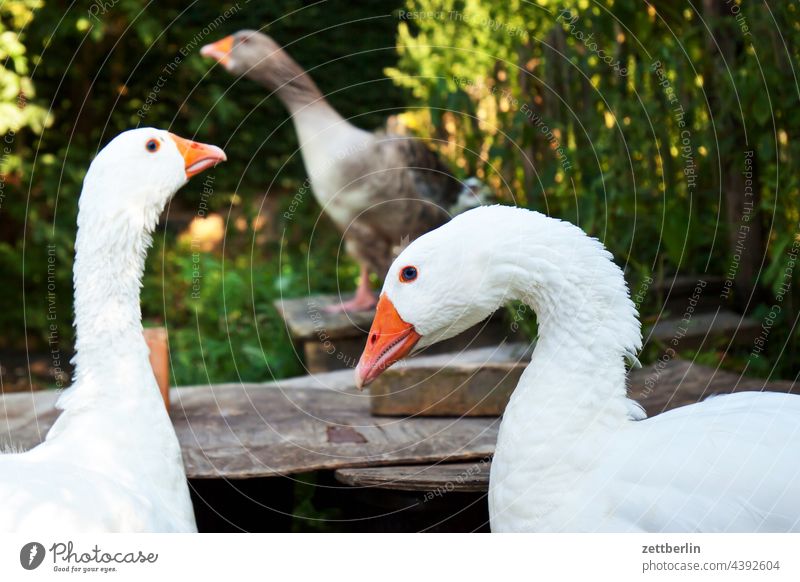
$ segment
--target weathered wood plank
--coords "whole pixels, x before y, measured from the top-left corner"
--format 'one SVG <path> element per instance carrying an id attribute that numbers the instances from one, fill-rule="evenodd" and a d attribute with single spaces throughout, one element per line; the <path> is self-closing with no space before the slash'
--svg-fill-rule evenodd
<path id="1" fill-rule="evenodd" d="M 670 345 L 673 340 L 677 341 L 680 349 L 694 349 L 702 346 L 710 348 L 718 344 L 718 340 L 722 338 L 735 345 L 751 345 L 760 332 L 760 322 L 755 319 L 728 311 L 722 310 L 706 313 L 695 313 L 684 322 L 680 313 L 673 318 L 662 319 L 655 323 L 645 335 L 646 341 L 656 341 Z"/>
<path id="2" fill-rule="evenodd" d="M 530 357 L 531 347 L 524 344 L 503 343 L 495 346 L 446 354 L 419 357 L 401 361 L 378 377 L 370 386 L 371 410 L 374 415 L 403 416 L 497 416 L 501 415 Z"/>
<path id="3" fill-rule="evenodd" d="M 501 416 L 525 366 L 509 362 L 503 363 L 488 362 L 484 364 L 463 364 L 446 367 L 431 365 L 414 365 L 386 373 L 370 386 L 371 410 L 374 415 L 403 416 Z"/>
<path id="4" fill-rule="evenodd" d="M 13 448 L 17 450 L 26 450 L 41 442 L 59 414 L 54 405 L 58 397 L 57 391 L 36 391 L 7 394 L 0 400 L 0 449 L 7 448 Z"/>
<path id="5" fill-rule="evenodd" d="M 643 406 L 650 417 L 677 407 L 698 402 L 712 395 L 717 395 L 748 391 L 796 392 L 800 387 L 794 382 L 778 380 L 767 380 L 747 377 L 734 373 L 692 363 L 686 360 L 678 359 L 665 360 L 629 373 L 629 395 Z"/>
<path id="6" fill-rule="evenodd" d="M 493 452 L 498 419 L 407 419 L 377 418 L 370 415 L 368 395 L 355 391 L 351 371 L 326 375 L 332 379 L 331 387 L 320 387 L 326 380 L 319 377 L 260 385 L 230 385 L 173 389 L 171 415 L 183 451 L 187 475 L 191 478 L 244 478 L 283 475 L 314 470 L 356 466 L 372 466 L 401 463 L 431 463 L 443 460 L 457 461 L 481 458 Z M 59 413 L 53 408 L 55 393 L 38 393 L 5 395 L 0 410 L 0 443 L 25 450 L 39 443 Z M 345 376 L 349 379 L 347 388 L 341 389 Z"/>
<path id="7" fill-rule="evenodd" d="M 435 495 L 453 492 L 483 492 L 488 490 L 490 461 L 488 459 L 475 463 L 440 463 L 432 465 L 424 465 L 338 469 L 334 474 L 338 481 L 351 486 L 410 491 L 428 491 Z"/>
<path id="8" fill-rule="evenodd" d="M 497 347 L 411 359 L 384 372 L 369 388 L 372 396 L 371 409 L 373 414 L 401 416 L 479 416 L 483 414 L 501 414 L 520 376 L 529 362 L 530 346 L 519 344 L 506 344 Z M 632 370 L 629 374 L 629 393 L 644 406 L 650 416 L 675 407 L 699 401 L 710 395 L 749 390 L 793 391 L 793 383 L 782 381 L 764 381 L 664 356 L 662 360 L 648 367 Z"/>
<path id="9" fill-rule="evenodd" d="M 374 315 L 374 310 L 348 314 L 340 313 L 325 313 L 325 307 L 336 304 L 352 296 L 317 295 L 295 299 L 283 299 L 275 302 L 276 308 L 285 321 L 293 340 L 303 355 L 306 368 L 312 374 L 347 368 L 354 368 L 363 350 Z M 425 351 L 428 355 L 455 352 L 476 347 L 496 345 L 506 341 L 521 339 L 517 330 L 512 331 L 505 321 L 504 314 L 500 312 L 456 337 L 429 347 Z"/>
<path id="10" fill-rule="evenodd" d="M 349 466 L 367 466 L 403 462 L 433 461 L 443 458 L 457 460 L 474 458 L 492 450 L 496 431 L 496 422 L 488 419 L 477 422 L 455 422 L 445 419 L 418 419 L 406 424 L 393 419 L 376 419 L 369 414 L 368 397 L 352 388 L 352 377 L 348 390 L 271 389 L 180 390 L 173 417 L 179 438 L 184 445 L 187 471 L 193 477 L 223 476 L 234 478 L 276 475 Z M 348 443 L 332 436 L 336 430 L 346 430 L 352 437 Z"/>
<path id="11" fill-rule="evenodd" d="M 362 337 L 368 332 L 375 314 L 375 310 L 351 313 L 326 313 L 325 308 L 353 298 L 351 293 L 340 295 L 317 295 L 299 298 L 276 300 L 274 304 L 279 313 L 286 323 L 293 339 L 299 341 L 311 340 L 322 343 L 328 340 L 335 340 L 345 338 Z"/>

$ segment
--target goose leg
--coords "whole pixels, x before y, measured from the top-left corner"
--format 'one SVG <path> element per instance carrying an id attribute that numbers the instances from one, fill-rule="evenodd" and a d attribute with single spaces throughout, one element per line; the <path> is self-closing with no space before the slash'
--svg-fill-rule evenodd
<path id="1" fill-rule="evenodd" d="M 362 264 L 361 267 L 359 284 L 356 291 L 354 298 L 350 300 L 337 305 L 333 305 L 323 308 L 325 312 L 330 313 L 366 311 L 372 309 L 377 303 L 377 299 L 372 291 L 369 279 L 369 273 L 367 267 Z"/>

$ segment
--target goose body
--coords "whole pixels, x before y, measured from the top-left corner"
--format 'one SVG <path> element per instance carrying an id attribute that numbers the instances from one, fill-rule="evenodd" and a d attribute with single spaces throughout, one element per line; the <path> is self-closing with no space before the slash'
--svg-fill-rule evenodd
<path id="1" fill-rule="evenodd" d="M 355 300 L 344 307 L 347 311 L 374 307 L 375 299 L 369 287 L 369 271 L 381 275 L 387 271 L 399 247 L 446 222 L 455 205 L 474 206 L 479 204 L 479 185 L 474 181 L 466 188 L 457 180 L 434 152 L 420 139 L 381 132 L 372 133 L 356 127 L 343 118 L 327 101 L 308 74 L 270 37 L 256 31 L 241 31 L 201 49 L 201 54 L 216 59 L 233 74 L 246 76 L 259 83 L 279 98 L 290 113 L 300 144 L 300 151 L 317 201 L 343 233 L 346 249 L 361 266 L 361 279 Z"/>
<path id="2" fill-rule="evenodd" d="M 74 271 L 76 346 L 74 383 L 57 401 L 62 411 L 43 443 L 28 452 L 0 455 L 0 531 L 20 533 L 147 532 L 194 532 L 196 528 L 180 447 L 154 378 L 142 332 L 139 296 L 145 258 L 158 217 L 169 199 L 192 175 L 226 158 L 219 148 L 191 142 L 159 129 L 145 128 L 127 131 L 113 140 L 97 155 L 87 174 L 80 200 Z"/>
<path id="3" fill-rule="evenodd" d="M 651 532 L 800 532 L 800 396 L 763 392 L 718 396 L 647 419 L 641 407 L 627 397 L 625 359 L 641 348 L 640 324 L 622 273 L 600 242 L 570 224 L 523 209 L 495 206 L 471 210 L 420 238 L 401 253 L 388 272 L 374 322 L 356 372 L 358 385 L 368 384 L 388 366 L 414 349 L 458 334 L 513 298 L 526 303 L 536 312 L 540 335 L 532 357 L 503 415 L 490 477 L 489 505 L 492 531 Z"/>

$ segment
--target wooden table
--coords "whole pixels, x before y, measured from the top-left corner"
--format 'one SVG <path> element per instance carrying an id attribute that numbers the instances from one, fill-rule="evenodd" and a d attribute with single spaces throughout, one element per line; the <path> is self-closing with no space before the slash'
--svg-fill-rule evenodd
<path id="1" fill-rule="evenodd" d="M 468 512 L 457 495 L 440 496 L 431 500 L 408 498 L 413 493 L 348 487 L 334 480 L 333 471 L 343 468 L 430 464 L 485 458 L 493 452 L 499 420 L 495 418 L 410 418 L 373 417 L 369 411 L 369 394 L 356 391 L 351 370 L 262 384 L 233 384 L 179 388 L 171 390 L 171 416 L 182 448 L 199 530 L 210 532 L 314 531 L 320 524 L 297 515 L 297 498 L 313 490 L 313 507 L 322 509 L 322 516 L 336 510 L 338 517 L 329 528 L 335 531 L 420 531 L 431 528 L 447 531 L 461 531 L 484 527 L 486 511 L 485 503 L 467 502 Z M 0 402 L 0 444 L 24 450 L 39 444 L 57 416 L 54 391 L 8 394 Z"/>
<path id="2" fill-rule="evenodd" d="M 171 389 L 172 408 L 170 413 L 183 451 L 187 475 L 193 479 L 239 479 L 288 475 L 316 470 L 363 469 L 338 473 L 343 481 L 355 485 L 388 486 L 394 481 L 397 489 L 435 487 L 453 475 L 448 463 L 485 459 L 492 455 L 500 419 L 491 417 L 448 418 L 444 417 L 397 418 L 372 416 L 369 411 L 370 394 L 356 391 L 351 371 L 347 370 L 260 384 L 225 384 Z M 792 382 L 766 382 L 680 360 L 671 361 L 630 372 L 630 395 L 644 406 L 649 416 L 717 394 L 748 390 L 792 391 Z M 25 450 L 39 444 L 59 413 L 54 407 L 57 394 L 51 391 L 5 394 L 0 407 L 0 445 Z M 391 471 L 374 467 L 431 464 L 418 472 L 404 467 Z"/>
<path id="3" fill-rule="evenodd" d="M 261 384 L 232 384 L 178 388 L 171 391 L 171 415 L 180 442 L 196 508 L 207 506 L 216 521 L 198 521 L 202 531 L 270 531 L 261 528 L 271 519 L 271 531 L 291 529 L 294 475 L 316 473 L 328 480 L 315 482 L 330 507 L 356 507 L 353 518 L 341 527 L 361 531 L 416 531 L 425 529 L 486 530 L 485 493 L 500 419 L 489 417 L 449 418 L 436 417 L 412 418 L 378 417 L 370 415 L 369 395 L 354 389 L 352 372 L 348 370 Z M 719 393 L 764 389 L 765 382 L 677 360 L 631 372 L 630 395 L 641 403 L 651 415 Z M 0 444 L 25 450 L 39 443 L 59 413 L 53 407 L 57 394 L 49 391 L 7 394 L 0 401 Z M 788 392 L 795 386 L 789 382 L 769 382 L 769 389 Z M 230 503 L 231 498 L 246 499 L 250 505 Z M 274 515 L 286 517 L 276 526 Z M 357 506 L 369 503 L 370 512 Z M 307 477 L 298 477 L 300 483 L 308 483 Z M 270 489 L 268 483 L 284 484 Z"/>
<path id="4" fill-rule="evenodd" d="M 456 461 L 482 458 L 492 453 L 497 432 L 498 418 L 417 418 L 405 419 L 373 417 L 369 411 L 369 393 L 355 390 L 352 371 L 343 371 L 262 384 L 231 384 L 178 388 L 171 391 L 171 415 L 183 452 L 187 476 L 192 479 L 238 479 L 287 475 L 318 470 L 334 470 L 339 468 Z M 39 444 L 58 414 L 53 406 L 57 396 L 53 391 L 7 394 L 0 409 L 0 444 L 24 450 Z"/>

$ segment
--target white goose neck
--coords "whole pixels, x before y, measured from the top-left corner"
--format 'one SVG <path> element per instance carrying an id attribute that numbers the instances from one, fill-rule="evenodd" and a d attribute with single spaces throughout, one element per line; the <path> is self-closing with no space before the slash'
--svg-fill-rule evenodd
<path id="1" fill-rule="evenodd" d="M 112 387 L 120 387 L 122 394 L 128 393 L 124 388 L 147 384 L 141 373 L 148 370 L 148 350 L 142 334 L 140 291 L 147 249 L 152 241 L 151 235 L 158 213 L 122 213 L 110 218 L 79 211 L 74 273 L 76 345 L 74 386 L 89 392 L 93 386 L 102 393 Z M 121 394 L 112 394 L 113 399 Z"/>
<path id="2" fill-rule="evenodd" d="M 589 238 L 578 228 L 568 223 L 550 219 L 537 213 L 523 212 L 512 216 L 503 226 L 504 236 L 494 236 L 492 254 L 498 258 L 494 279 L 508 282 L 508 295 L 527 304 L 537 315 L 539 338 L 531 362 L 514 394 L 513 405 L 532 411 L 547 406 L 584 409 L 591 414 L 618 401 L 619 406 L 612 406 L 622 418 L 627 416 L 625 373 L 625 357 L 636 352 L 641 344 L 640 326 L 635 308 L 630 299 L 622 272 L 611 260 L 611 256 L 596 239 Z"/>

